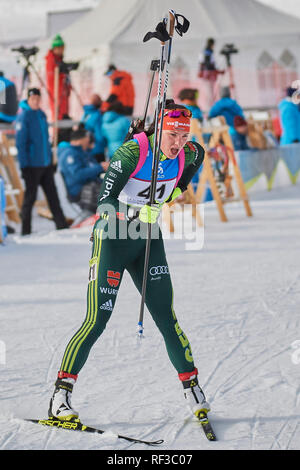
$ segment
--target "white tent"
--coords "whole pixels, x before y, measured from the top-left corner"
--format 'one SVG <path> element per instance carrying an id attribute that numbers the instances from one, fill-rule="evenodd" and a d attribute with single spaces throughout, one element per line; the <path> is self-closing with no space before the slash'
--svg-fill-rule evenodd
<path id="1" fill-rule="evenodd" d="M 300 20 L 291 16 L 283 14 L 254 0 L 190 0 L 183 2 L 179 0 L 102 0 L 95 9 L 61 32 L 66 44 L 66 59 L 71 60 L 81 59 L 82 69 L 95 71 L 94 83 L 103 88 L 103 71 L 109 62 L 113 62 L 118 68 L 127 70 L 133 73 L 137 90 L 138 113 L 141 107 L 141 97 L 146 91 L 145 77 L 151 58 L 159 55 L 159 43 L 155 39 L 143 44 L 144 33 L 154 29 L 156 25 L 167 12 L 171 8 L 187 17 L 191 23 L 188 33 L 181 39 L 177 34 L 174 40 L 172 63 L 177 72 L 172 75 L 173 92 L 178 91 L 175 80 L 179 81 L 179 86 L 199 86 L 197 77 L 198 59 L 208 37 L 214 37 L 216 41 L 216 56 L 222 69 L 224 57 L 218 54 L 223 44 L 233 42 L 240 51 L 233 58 L 237 88 L 237 97 L 244 106 L 272 104 L 278 97 L 265 86 L 266 94 L 258 83 L 261 78 L 258 73 L 263 67 L 271 69 L 274 63 L 295 72 L 289 77 L 296 77 L 299 69 Z M 288 76 L 279 74 L 281 82 L 276 90 L 287 87 Z M 42 43 L 40 48 L 43 52 L 50 44 Z"/>
<path id="2" fill-rule="evenodd" d="M 258 0 L 262 3 L 273 8 L 275 8 L 281 12 L 288 14 L 293 16 L 300 17 L 300 5 L 299 0 Z"/>

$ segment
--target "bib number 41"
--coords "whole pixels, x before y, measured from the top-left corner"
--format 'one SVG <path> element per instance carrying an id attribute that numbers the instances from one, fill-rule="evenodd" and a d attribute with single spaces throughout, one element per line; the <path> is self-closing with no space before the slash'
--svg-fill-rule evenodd
<path id="1" fill-rule="evenodd" d="M 166 188 L 166 184 L 162 184 L 161 186 L 156 188 L 156 193 L 157 195 L 155 199 L 158 200 L 162 200 L 165 193 Z M 150 184 L 148 187 L 138 193 L 138 196 L 147 199 L 151 198 L 150 197 Z"/>

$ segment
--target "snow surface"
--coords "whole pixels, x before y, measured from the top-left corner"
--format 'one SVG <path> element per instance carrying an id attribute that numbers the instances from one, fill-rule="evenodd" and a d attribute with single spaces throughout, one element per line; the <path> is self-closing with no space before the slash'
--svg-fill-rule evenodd
<path id="1" fill-rule="evenodd" d="M 251 195 L 252 218 L 246 218 L 242 203 L 233 203 L 225 206 L 229 222 L 221 223 L 214 202 L 205 205 L 205 240 L 203 250 L 185 251 L 185 240 L 166 240 L 166 249 L 175 291 L 175 309 L 181 326 L 190 340 L 201 384 L 212 406 L 211 419 L 219 441 L 211 443 L 206 440 L 198 423 L 192 419 L 184 401 L 181 385 L 166 353 L 162 339 L 149 313 L 145 312 L 145 337 L 140 343 L 136 337 L 140 298 L 129 276 L 125 275 L 113 314 L 106 330 L 94 347 L 74 389 L 73 406 L 80 411 L 82 422 L 110 431 L 103 436 L 48 429 L 24 422 L 22 418 L 45 417 L 57 372 L 67 342 L 81 324 L 85 315 L 88 266 L 91 249 L 89 240 L 90 228 L 76 230 L 54 231 L 52 222 L 35 217 L 34 222 L 37 233 L 25 238 L 10 235 L 5 246 L 0 246 L 1 353 L 0 358 L 0 449 L 73 449 L 144 450 L 145 446 L 116 439 L 113 432 L 146 439 L 165 439 L 162 450 L 221 449 L 270 449 L 300 449 L 299 405 L 300 345 L 299 315 L 300 291 L 299 255 L 300 251 L 299 186 Z"/>

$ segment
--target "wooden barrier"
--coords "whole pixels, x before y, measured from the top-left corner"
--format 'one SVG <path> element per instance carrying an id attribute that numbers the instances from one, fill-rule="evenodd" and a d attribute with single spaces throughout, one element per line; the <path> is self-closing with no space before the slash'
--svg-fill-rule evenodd
<path id="1" fill-rule="evenodd" d="M 187 189 L 180 198 L 168 204 L 164 204 L 162 214 L 164 221 L 168 227 L 170 232 L 173 233 L 175 229 L 174 228 L 173 216 L 178 206 L 181 206 L 189 204 L 192 208 L 192 217 L 195 219 L 198 226 L 203 226 L 203 222 L 201 217 L 194 192 L 191 184 L 189 184 Z"/>
<path id="2" fill-rule="evenodd" d="M 272 132 L 275 136 L 275 133 L 271 114 L 269 111 L 265 111 L 253 110 L 251 111 L 245 112 L 246 120 L 254 123 L 259 124 L 262 130 L 268 130 Z"/>
<path id="3" fill-rule="evenodd" d="M 14 222 L 19 223 L 21 222 L 20 216 L 20 212 L 22 205 L 24 193 L 23 187 L 17 168 L 15 164 L 15 160 L 10 151 L 10 145 L 6 135 L 2 133 L 0 134 L 1 138 L 0 145 L 0 173 L 4 180 L 5 186 L 5 192 L 7 205 L 6 206 L 6 212 L 8 219 Z"/>
<path id="4" fill-rule="evenodd" d="M 226 222 L 227 218 L 223 205 L 222 199 L 214 176 L 213 170 L 204 141 L 202 132 L 198 121 L 192 118 L 191 127 L 191 135 L 195 137 L 202 147 L 204 148 L 205 152 L 203 167 L 195 196 L 197 202 L 200 203 L 202 202 L 205 189 L 206 186 L 206 182 L 209 182 L 213 197 L 215 201 L 220 215 L 221 221 Z"/>
<path id="5" fill-rule="evenodd" d="M 233 201 L 242 200 L 244 204 L 246 215 L 250 217 L 252 213 L 249 202 L 248 197 L 239 167 L 235 158 L 233 144 L 224 118 L 220 117 L 211 121 L 212 126 L 209 128 L 201 129 L 197 120 L 192 119 L 191 128 L 191 135 L 195 137 L 200 144 L 205 148 L 205 156 L 203 164 L 203 169 L 200 176 L 195 196 L 198 204 L 202 202 L 206 184 L 209 183 L 213 197 L 217 206 L 220 218 L 223 223 L 228 221 L 224 208 L 225 203 Z M 220 193 L 208 152 L 208 150 L 219 144 L 224 146 L 227 152 L 232 169 L 234 178 L 239 191 L 239 197 L 222 197 Z M 204 142 L 203 133 L 211 134 L 207 148 Z M 232 188 L 228 188 L 232 190 L 231 191 L 233 194 Z"/>
<path id="6" fill-rule="evenodd" d="M 274 127 L 274 121 L 269 111 L 257 111 L 253 110 L 245 113 L 248 124 L 248 138 L 251 146 L 258 149 L 263 150 L 274 147 L 276 140 L 276 130 Z"/>

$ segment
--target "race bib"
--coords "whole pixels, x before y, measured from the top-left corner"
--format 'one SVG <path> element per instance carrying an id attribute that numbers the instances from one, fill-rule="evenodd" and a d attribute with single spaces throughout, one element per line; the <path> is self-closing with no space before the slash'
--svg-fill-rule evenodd
<path id="1" fill-rule="evenodd" d="M 119 196 L 119 199 L 122 203 L 135 205 L 138 206 L 143 206 L 149 201 L 150 197 L 150 187 L 151 183 L 150 181 L 140 180 L 133 177 L 128 182 Z M 157 181 L 156 188 L 155 200 L 160 203 L 161 203 L 169 197 L 173 190 L 176 183 L 176 177 L 170 180 Z"/>

